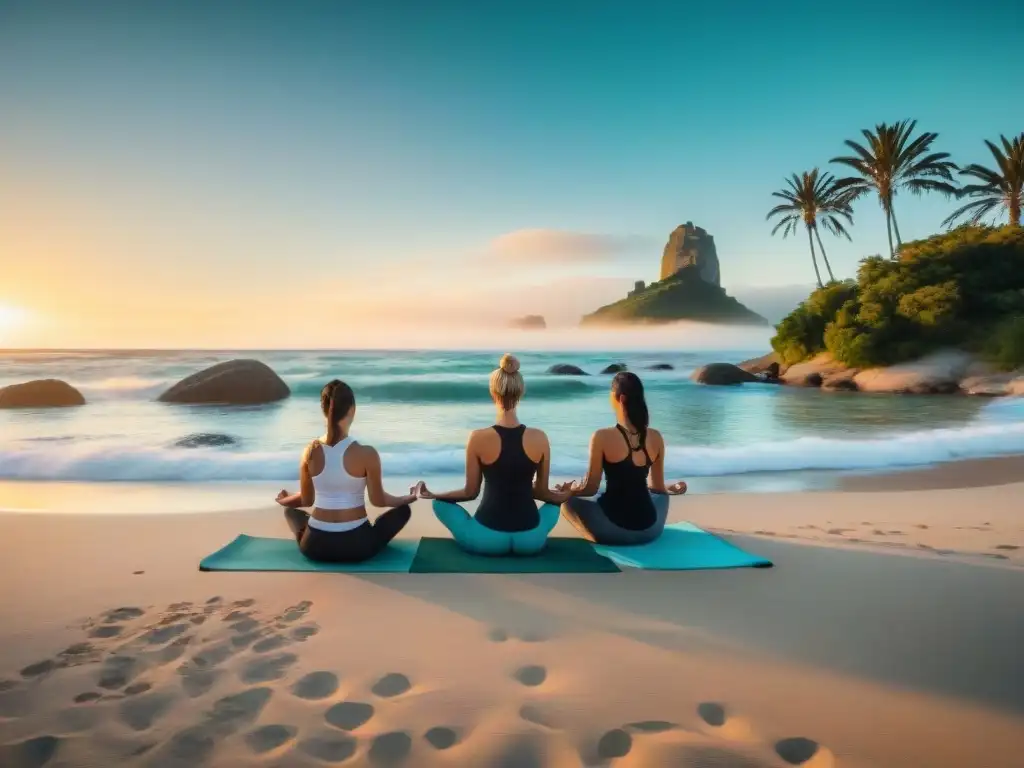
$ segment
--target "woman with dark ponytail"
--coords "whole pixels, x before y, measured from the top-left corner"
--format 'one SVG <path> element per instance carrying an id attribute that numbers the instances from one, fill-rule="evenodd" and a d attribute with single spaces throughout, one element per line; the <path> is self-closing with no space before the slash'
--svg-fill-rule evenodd
<path id="1" fill-rule="evenodd" d="M 327 422 L 325 435 L 313 441 L 305 450 L 300 463 L 300 491 L 291 495 L 282 489 L 275 500 L 285 508 L 285 517 L 297 540 L 301 551 L 310 559 L 327 562 L 360 562 L 371 558 L 384 549 L 409 521 L 411 514 L 410 504 L 416 499 L 413 495 L 396 497 L 383 489 L 380 457 L 372 447 L 355 442 L 349 433 L 356 411 L 354 392 L 345 382 L 333 380 L 324 387 L 321 394 L 321 407 Z M 390 508 L 371 523 L 367 516 L 364 497 L 367 493 L 373 506 Z M 309 515 L 300 507 L 314 507 Z"/>
<path id="2" fill-rule="evenodd" d="M 649 428 L 649 415 L 641 379 L 631 372 L 620 372 L 613 377 L 610 398 L 617 422 L 614 427 L 597 430 L 591 438 L 588 470 L 584 480 L 560 485 L 558 490 L 570 492 L 571 498 L 562 505 L 562 514 L 586 538 L 597 543 L 609 545 L 626 545 L 647 543 L 659 537 L 666 523 L 670 496 L 686 493 L 686 483 L 681 481 L 666 487 L 664 476 L 664 441 L 659 431 Z M 607 477 L 606 491 L 595 500 L 584 498 L 597 494 L 603 474 Z"/>

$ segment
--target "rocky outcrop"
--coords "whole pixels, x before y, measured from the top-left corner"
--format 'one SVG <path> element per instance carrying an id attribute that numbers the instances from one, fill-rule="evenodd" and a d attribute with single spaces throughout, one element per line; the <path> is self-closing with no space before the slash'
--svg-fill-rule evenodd
<path id="1" fill-rule="evenodd" d="M 670 364 L 666 363 L 658 363 L 647 366 L 647 370 L 654 371 L 667 371 L 674 370 L 674 366 Z"/>
<path id="2" fill-rule="evenodd" d="M 745 383 L 755 383 L 761 380 L 758 377 L 733 364 L 725 363 L 712 363 L 699 368 L 692 373 L 690 378 L 697 383 L 709 385 L 735 385 Z"/>
<path id="3" fill-rule="evenodd" d="M 601 374 L 614 374 L 628 370 L 625 364 L 618 363 L 607 365 L 601 372 Z"/>
<path id="4" fill-rule="evenodd" d="M 960 384 L 973 362 L 972 355 L 952 349 L 927 356 L 919 360 L 887 367 L 864 370 L 858 373 L 854 380 L 859 390 L 866 392 L 912 394 L 943 394 L 959 392 Z"/>
<path id="5" fill-rule="evenodd" d="M 740 368 L 755 375 L 767 373 L 773 365 L 779 366 L 780 373 L 784 372 L 786 367 L 781 362 L 777 354 L 772 352 L 760 357 L 744 361 L 738 364 Z"/>
<path id="6" fill-rule="evenodd" d="M 86 401 L 79 391 L 64 381 L 53 379 L 45 379 L 10 385 L 0 389 L 0 409 L 70 407 L 84 405 Z"/>
<path id="7" fill-rule="evenodd" d="M 818 355 L 810 360 L 790 366 L 781 376 L 783 382 L 790 385 L 813 387 L 822 387 L 826 381 L 848 376 L 851 370 L 844 365 L 834 360 L 830 354 L 824 353 Z M 832 386 L 831 388 L 853 388 Z"/>
<path id="8" fill-rule="evenodd" d="M 585 371 L 575 365 L 567 364 L 555 364 L 548 369 L 547 373 L 551 375 L 578 376 L 583 376 L 588 375 Z"/>
<path id="9" fill-rule="evenodd" d="M 509 327 L 526 330 L 540 330 L 546 328 L 546 323 L 544 317 L 539 315 L 528 315 L 521 317 L 510 320 Z"/>
<path id="10" fill-rule="evenodd" d="M 856 383 L 855 378 L 858 372 L 856 369 L 848 369 L 830 373 L 823 377 L 820 385 L 823 390 L 830 391 L 857 391 L 858 387 Z"/>
<path id="11" fill-rule="evenodd" d="M 177 383 L 158 397 L 161 402 L 184 404 L 254 405 L 274 402 L 290 397 L 290 388 L 268 365 L 256 360 L 243 359 L 220 363 L 190 376 Z"/>
<path id="12" fill-rule="evenodd" d="M 1020 375 L 1017 373 L 997 373 L 969 376 L 959 383 L 960 390 L 969 396 L 1002 396 L 1010 394 L 1011 384 Z"/>
<path id="13" fill-rule="evenodd" d="M 178 440 L 173 444 L 177 447 L 188 448 L 213 447 L 221 447 L 225 446 L 236 445 L 238 441 L 233 437 L 229 435 L 218 433 L 194 433 L 186 436 Z"/>
<path id="14" fill-rule="evenodd" d="M 713 286 L 720 286 L 720 267 L 713 237 L 701 228 L 688 222 L 676 228 L 670 235 L 663 252 L 659 279 L 663 280 L 689 266 L 696 266 L 701 280 Z"/>

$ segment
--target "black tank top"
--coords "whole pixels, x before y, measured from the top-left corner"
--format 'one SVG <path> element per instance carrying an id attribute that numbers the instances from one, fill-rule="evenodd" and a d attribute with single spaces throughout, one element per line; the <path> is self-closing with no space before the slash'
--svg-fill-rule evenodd
<path id="1" fill-rule="evenodd" d="M 483 525 L 493 530 L 511 532 L 531 530 L 539 524 L 540 518 L 533 496 L 533 481 L 538 464 L 530 459 L 523 447 L 524 424 L 517 427 L 505 427 L 494 425 L 494 429 L 500 437 L 501 447 L 499 456 L 493 463 L 481 465 L 484 482 L 482 499 L 474 518 Z"/>
<path id="2" fill-rule="evenodd" d="M 625 429 L 617 423 L 616 427 L 626 442 L 629 452 L 623 460 L 616 463 L 603 459 L 603 469 L 606 479 L 606 489 L 597 501 L 610 521 L 621 528 L 632 530 L 645 530 L 656 522 L 656 511 L 647 486 L 649 471 L 653 463 L 644 444 L 634 448 Z M 636 465 L 633 460 L 633 453 L 644 453 L 645 461 L 643 465 Z"/>

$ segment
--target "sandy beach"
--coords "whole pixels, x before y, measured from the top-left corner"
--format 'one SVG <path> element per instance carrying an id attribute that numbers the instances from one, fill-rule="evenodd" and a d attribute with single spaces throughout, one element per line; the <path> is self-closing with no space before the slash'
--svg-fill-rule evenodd
<path id="1" fill-rule="evenodd" d="M 726 571 L 547 575 L 202 573 L 198 561 L 240 533 L 286 537 L 282 515 L 271 505 L 243 512 L 172 514 L 0 514 L 0 766 L 468 765 L 499 766 L 1016 766 L 1024 727 L 1024 610 L 1024 523 L 1018 515 L 1024 484 L 929 490 L 920 472 L 902 480 L 917 490 L 880 490 L 861 478 L 859 491 L 710 495 L 676 498 L 671 515 L 719 532 L 743 548 L 773 559 L 775 568 Z M 422 501 L 404 536 L 442 533 Z M 980 472 L 1006 473 L 1006 466 L 982 463 Z M 894 474 L 877 480 L 882 487 L 898 483 Z M 563 521 L 555 535 L 573 535 Z"/>

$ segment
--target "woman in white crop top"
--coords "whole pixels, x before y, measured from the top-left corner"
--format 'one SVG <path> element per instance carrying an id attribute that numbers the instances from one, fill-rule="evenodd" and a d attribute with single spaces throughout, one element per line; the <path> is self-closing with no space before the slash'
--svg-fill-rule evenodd
<path id="1" fill-rule="evenodd" d="M 321 392 L 321 406 L 327 421 L 326 436 L 314 440 L 305 450 L 300 463 L 300 491 L 291 495 L 283 489 L 275 500 L 285 508 L 285 515 L 303 553 L 312 560 L 331 562 L 359 562 L 371 558 L 384 549 L 409 521 L 411 514 L 410 505 L 416 498 L 412 495 L 398 497 L 387 493 L 383 488 L 380 458 L 374 448 L 356 443 L 349 434 L 356 410 L 354 392 L 341 380 L 332 380 Z M 367 492 L 372 505 L 390 508 L 371 523 L 367 517 L 364 498 Z M 313 507 L 310 515 L 299 507 Z"/>

